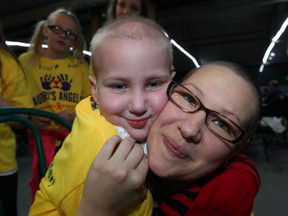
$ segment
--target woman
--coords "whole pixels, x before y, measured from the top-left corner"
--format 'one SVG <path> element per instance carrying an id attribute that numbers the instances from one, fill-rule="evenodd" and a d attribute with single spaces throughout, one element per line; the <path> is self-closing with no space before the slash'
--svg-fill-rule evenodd
<path id="1" fill-rule="evenodd" d="M 167 91 L 169 101 L 153 124 L 148 137 L 148 161 L 151 172 L 145 182 L 141 181 L 146 173 L 142 167 L 147 163 L 147 159 L 139 160 L 144 152 L 133 151 L 134 147 L 133 141 L 126 139 L 121 143 L 118 137 L 111 138 L 104 146 L 94 161 L 87 176 L 82 199 L 79 209 L 79 215 L 118 215 L 122 213 L 131 205 L 135 205 L 145 197 L 145 192 L 148 188 L 152 191 L 155 207 L 153 211 L 153 215 L 251 215 L 254 199 L 260 186 L 260 180 L 254 165 L 241 151 L 248 143 L 253 134 L 257 124 L 261 105 L 261 96 L 258 86 L 250 76 L 249 72 L 236 64 L 225 62 L 212 62 L 200 67 L 188 74 L 180 84 L 172 82 Z M 121 171 L 117 167 L 121 165 Z M 97 184 L 97 188 L 92 186 Z"/>

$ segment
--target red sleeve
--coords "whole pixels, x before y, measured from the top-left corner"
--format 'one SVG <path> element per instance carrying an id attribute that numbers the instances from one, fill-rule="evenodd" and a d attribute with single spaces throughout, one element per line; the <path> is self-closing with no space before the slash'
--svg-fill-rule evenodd
<path id="1" fill-rule="evenodd" d="M 195 205 L 191 208 L 187 214 L 188 215 L 206 216 L 210 215 L 217 216 L 229 215 L 238 216 L 250 216 L 253 209 L 253 205 L 254 199 L 257 193 L 260 186 L 260 180 L 258 176 L 257 172 L 252 166 L 242 162 L 238 162 L 236 165 L 232 165 L 219 175 L 215 177 L 203 187 L 201 191 L 195 200 Z"/>

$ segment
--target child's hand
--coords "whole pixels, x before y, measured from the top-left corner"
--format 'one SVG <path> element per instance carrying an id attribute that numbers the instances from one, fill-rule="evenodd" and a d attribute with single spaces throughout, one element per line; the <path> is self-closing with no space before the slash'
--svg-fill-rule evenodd
<path id="1" fill-rule="evenodd" d="M 51 121 L 51 119 L 45 117 L 39 116 L 31 116 L 33 123 L 39 128 L 44 129 L 48 127 Z"/>
<path id="2" fill-rule="evenodd" d="M 61 111 L 56 114 L 58 115 L 66 120 L 71 123 L 73 122 L 75 117 L 75 113 L 73 113 L 71 114 L 65 111 Z"/>
<path id="3" fill-rule="evenodd" d="M 127 138 L 122 141 L 120 137 L 116 136 L 112 136 L 104 145 L 98 155 L 94 160 L 91 166 L 87 176 L 79 209 L 79 215 L 107 215 L 111 216 L 116 215 L 121 215 L 121 213 L 133 205 L 139 202 L 145 197 L 146 193 L 145 179 L 148 171 L 148 161 L 141 146 L 133 142 L 135 142 L 131 137 Z"/>

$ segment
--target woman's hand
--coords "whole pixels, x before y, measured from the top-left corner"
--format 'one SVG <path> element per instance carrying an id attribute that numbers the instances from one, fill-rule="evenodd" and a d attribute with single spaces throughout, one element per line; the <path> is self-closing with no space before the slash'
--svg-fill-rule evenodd
<path id="1" fill-rule="evenodd" d="M 145 179 L 148 171 L 148 161 L 141 146 L 135 143 L 135 141 L 131 138 L 127 138 L 122 141 L 120 137 L 116 136 L 109 138 L 93 162 L 88 173 L 84 187 L 82 199 L 79 206 L 78 215 L 97 215 L 106 216 L 120 215 L 131 206 L 141 201 L 145 197 L 146 193 Z"/>

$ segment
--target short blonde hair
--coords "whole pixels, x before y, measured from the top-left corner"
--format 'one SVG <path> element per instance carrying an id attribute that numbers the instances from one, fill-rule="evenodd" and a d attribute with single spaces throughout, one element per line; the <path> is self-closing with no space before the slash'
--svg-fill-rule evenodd
<path id="1" fill-rule="evenodd" d="M 171 43 L 169 39 L 166 35 L 163 29 L 154 21 L 152 19 L 141 17 L 129 16 L 131 17 L 122 17 L 110 23 L 99 29 L 93 37 L 90 45 L 91 55 L 91 61 L 93 68 L 94 72 L 97 73 L 98 67 L 98 55 L 100 55 L 100 48 L 105 45 L 105 41 L 110 40 L 113 38 L 124 38 L 134 40 L 147 40 L 155 41 L 158 46 L 163 48 L 166 52 L 169 57 L 170 63 L 171 65 L 173 61 L 173 56 Z M 163 55 L 165 54 L 163 51 Z"/>

